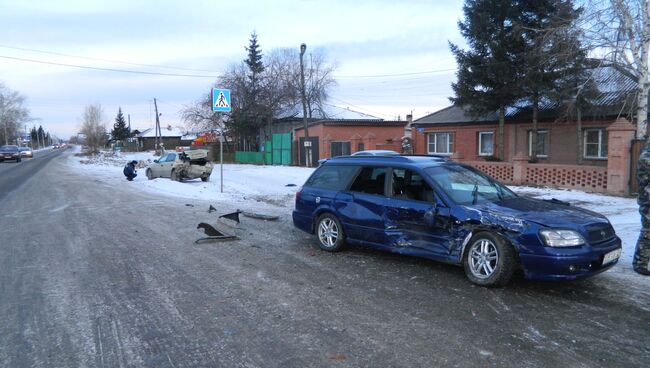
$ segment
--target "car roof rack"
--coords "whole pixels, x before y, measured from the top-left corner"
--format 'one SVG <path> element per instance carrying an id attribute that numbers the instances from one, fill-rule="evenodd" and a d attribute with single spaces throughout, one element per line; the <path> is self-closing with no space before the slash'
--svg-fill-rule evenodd
<path id="1" fill-rule="evenodd" d="M 399 156 L 391 155 L 382 156 L 380 155 L 370 155 L 366 156 L 362 155 L 353 156 L 339 156 L 333 157 L 327 160 L 336 159 L 340 159 L 369 160 L 375 160 L 388 159 L 402 162 L 406 162 L 423 161 L 427 158 L 437 162 L 446 161 L 450 161 L 450 158 L 448 156 L 436 155 L 397 155 Z"/>

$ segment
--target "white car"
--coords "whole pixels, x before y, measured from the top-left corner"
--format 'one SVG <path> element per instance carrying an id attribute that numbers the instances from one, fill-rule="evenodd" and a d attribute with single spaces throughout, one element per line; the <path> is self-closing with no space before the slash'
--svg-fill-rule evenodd
<path id="1" fill-rule="evenodd" d="M 148 179 L 151 180 L 160 177 L 167 177 L 179 182 L 184 179 L 190 179 L 199 178 L 203 181 L 208 181 L 212 171 L 213 167 L 212 163 L 207 159 L 208 150 L 190 150 L 183 152 L 170 152 L 162 156 L 147 167 L 145 172 Z"/>

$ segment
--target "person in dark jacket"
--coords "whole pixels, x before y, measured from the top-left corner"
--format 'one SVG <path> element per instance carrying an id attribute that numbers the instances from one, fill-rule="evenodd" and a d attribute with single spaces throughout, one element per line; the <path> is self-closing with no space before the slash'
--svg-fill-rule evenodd
<path id="1" fill-rule="evenodd" d="M 132 181 L 137 175 L 136 171 L 135 166 L 138 162 L 134 160 L 126 164 L 123 170 L 123 173 L 126 177 L 128 181 Z"/>
<path id="2" fill-rule="evenodd" d="M 639 158 L 637 174 L 638 190 L 638 197 L 637 201 L 639 205 L 639 212 L 641 216 L 641 220 L 642 228 L 636 246 L 633 262 L 633 267 L 636 272 L 645 275 L 650 275 L 650 140 L 649 138 Z"/>

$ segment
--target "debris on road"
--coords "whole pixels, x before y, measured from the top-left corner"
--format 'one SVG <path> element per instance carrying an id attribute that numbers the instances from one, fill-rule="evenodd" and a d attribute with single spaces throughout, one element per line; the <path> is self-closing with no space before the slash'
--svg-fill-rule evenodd
<path id="1" fill-rule="evenodd" d="M 279 216 L 270 215 L 266 215 L 257 213 L 238 210 L 237 211 L 237 212 L 241 213 L 245 216 L 251 218 L 268 221 L 275 221 L 279 219 Z"/>
<path id="2" fill-rule="evenodd" d="M 240 222 L 239 216 L 240 212 L 238 209 L 237 211 L 219 216 L 220 219 L 226 219 L 231 220 L 237 223 L 241 223 Z"/>
<path id="3" fill-rule="evenodd" d="M 215 207 L 211 205 L 210 204 L 208 211 L 208 213 L 211 213 L 217 211 Z"/>
<path id="4" fill-rule="evenodd" d="M 206 223 L 199 223 L 196 229 L 203 229 L 204 233 L 209 236 L 205 237 L 199 238 L 195 241 L 195 244 L 199 244 L 200 242 L 211 241 L 216 241 L 235 240 L 240 239 L 234 235 L 228 235 L 223 233 L 215 228 L 211 225 Z"/>

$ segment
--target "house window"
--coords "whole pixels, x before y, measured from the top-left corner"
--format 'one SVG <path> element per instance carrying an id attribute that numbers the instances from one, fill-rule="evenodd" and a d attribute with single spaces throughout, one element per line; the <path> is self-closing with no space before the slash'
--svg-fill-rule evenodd
<path id="1" fill-rule="evenodd" d="M 345 155 L 350 155 L 351 152 L 350 147 L 351 145 L 349 141 L 345 141 L 341 142 L 331 142 L 331 157 L 333 157 Z"/>
<path id="2" fill-rule="evenodd" d="M 607 158 L 607 133 L 605 129 L 585 129 L 583 134 L 584 140 L 584 158 L 593 159 L 603 159 Z"/>
<path id="3" fill-rule="evenodd" d="M 357 150 L 358 151 L 363 151 L 365 150 L 365 146 L 364 143 L 358 143 Z"/>
<path id="4" fill-rule="evenodd" d="M 493 144 L 494 132 L 478 132 L 478 138 L 479 156 L 493 156 Z"/>
<path id="5" fill-rule="evenodd" d="M 428 154 L 453 154 L 453 133 L 428 133 Z"/>
<path id="6" fill-rule="evenodd" d="M 549 147 L 550 147 L 549 138 L 549 130 L 537 130 L 537 145 L 536 156 L 543 158 L 548 157 Z M 533 131 L 529 129 L 528 134 L 528 145 L 529 151 L 528 155 L 532 157 L 532 137 Z"/>

